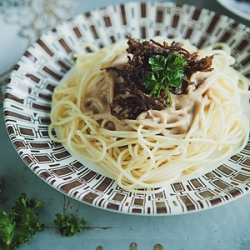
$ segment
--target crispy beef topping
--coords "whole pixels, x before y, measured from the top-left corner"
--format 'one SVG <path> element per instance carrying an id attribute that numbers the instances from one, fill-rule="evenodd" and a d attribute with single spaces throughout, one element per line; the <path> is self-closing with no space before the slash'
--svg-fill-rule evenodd
<path id="1" fill-rule="evenodd" d="M 181 87 L 169 87 L 169 91 L 174 94 L 184 94 L 188 92 L 191 84 L 195 88 L 197 88 L 194 83 L 190 81 L 191 75 L 199 71 L 202 72 L 209 72 L 213 70 L 211 67 L 212 65 L 213 56 L 207 56 L 201 59 L 198 59 L 198 52 L 190 53 L 177 42 L 172 42 L 170 46 L 166 41 L 161 44 L 153 40 L 146 41 L 142 41 L 128 37 L 128 46 L 127 50 L 128 56 L 128 62 L 123 65 L 122 69 L 120 69 L 113 67 L 106 68 L 106 70 L 114 70 L 117 72 L 118 76 L 123 78 L 123 83 L 118 87 L 120 94 L 115 95 L 110 105 L 111 114 L 121 120 L 124 119 L 135 119 L 141 113 L 151 109 L 161 110 L 169 105 L 168 97 L 165 90 L 161 90 L 159 98 L 156 98 L 150 95 L 150 91 L 143 85 L 143 78 L 146 72 L 151 70 L 151 66 L 149 63 L 149 58 L 156 55 L 160 55 L 166 57 L 172 53 L 176 53 L 184 57 L 187 63 L 183 71 L 185 78 L 181 80 Z"/>

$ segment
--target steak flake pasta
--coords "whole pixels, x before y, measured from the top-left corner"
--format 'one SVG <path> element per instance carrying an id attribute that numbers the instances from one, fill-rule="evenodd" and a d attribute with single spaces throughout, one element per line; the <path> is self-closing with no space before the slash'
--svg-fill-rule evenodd
<path id="1" fill-rule="evenodd" d="M 199 58 L 213 56 L 212 66 L 213 70 L 205 71 L 198 71 L 191 74 L 189 79 L 190 85 L 186 88 L 184 93 L 177 93 L 170 89 L 170 95 L 164 99 L 164 107 L 149 108 L 141 112 L 142 105 L 135 105 L 131 108 L 125 107 L 136 115 L 135 120 L 127 117 L 120 119 L 109 110 L 115 100 L 130 102 L 134 105 L 134 96 L 123 87 L 117 88 L 119 83 L 124 84 L 121 74 L 122 66 L 133 56 L 126 53 L 127 46 L 127 39 L 101 49 L 89 44 L 84 44 L 82 48 L 76 55 L 76 61 L 75 65 L 55 89 L 53 95 L 51 115 L 51 123 L 49 127 L 49 135 L 53 141 L 62 143 L 71 154 L 98 165 L 109 176 L 115 179 L 118 185 L 123 189 L 130 192 L 145 193 L 155 193 L 165 189 L 171 183 L 203 173 L 242 150 L 247 143 L 249 130 L 249 123 L 242 110 L 242 100 L 249 100 L 249 80 L 231 66 L 236 62 L 230 54 L 230 47 L 225 44 L 214 44 L 202 49 L 198 49 L 185 40 L 178 41 L 189 53 L 196 53 Z M 158 43 L 173 42 L 161 37 L 156 37 L 152 39 Z M 144 96 L 152 103 L 159 105 L 158 101 L 151 101 L 148 91 Z M 165 102 L 166 98 L 172 98 L 172 106 Z M 121 112 L 121 108 L 113 105 L 116 113 Z M 122 98 L 116 99 L 117 93 L 122 93 Z M 87 48 L 91 49 L 92 53 L 86 53 Z M 134 110 L 139 110 L 137 115 Z"/>

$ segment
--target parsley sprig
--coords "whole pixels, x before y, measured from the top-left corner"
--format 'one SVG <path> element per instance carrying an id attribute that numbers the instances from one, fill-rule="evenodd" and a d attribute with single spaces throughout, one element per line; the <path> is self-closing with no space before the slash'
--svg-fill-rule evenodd
<path id="1" fill-rule="evenodd" d="M 185 78 L 184 71 L 184 67 L 188 64 L 185 58 L 180 55 L 176 53 L 170 53 L 167 57 L 160 55 L 155 55 L 149 58 L 149 63 L 151 66 L 151 71 L 146 71 L 143 80 L 143 84 L 146 88 L 150 90 L 150 95 L 157 99 L 160 97 L 161 90 L 165 90 L 168 97 L 169 103 L 171 107 L 173 102 L 169 90 L 169 86 L 177 87 L 177 88 L 181 87 L 181 79 Z"/>
<path id="2" fill-rule="evenodd" d="M 68 215 L 64 214 L 57 213 L 56 215 L 56 219 L 54 221 L 55 225 L 57 225 L 62 236 L 71 237 L 77 233 L 83 230 L 82 226 L 86 223 L 84 217 L 80 218 L 81 219 L 76 219 L 75 215 L 73 214 Z"/>
<path id="3" fill-rule="evenodd" d="M 11 250 L 18 248 L 21 245 L 29 241 L 32 236 L 37 232 L 43 230 L 45 224 L 41 224 L 38 220 L 39 216 L 33 212 L 37 207 L 43 207 L 44 203 L 40 201 L 36 201 L 32 198 L 29 202 L 25 193 L 17 197 L 15 204 L 8 215 L 4 210 L 0 214 L 0 249 Z"/>
<path id="4" fill-rule="evenodd" d="M 36 209 L 44 207 L 44 202 L 40 201 L 41 200 L 36 201 L 35 199 L 28 200 L 26 193 L 22 193 L 21 195 L 16 197 L 15 205 L 11 209 L 9 213 L 2 211 L 0 213 L 0 249 L 5 250 L 13 250 L 28 242 L 36 233 L 43 230 L 45 225 L 39 222 L 39 214 L 34 213 Z M 75 214 L 63 215 L 57 212 L 56 216 L 56 220 L 54 220 L 55 225 L 57 225 L 62 236 L 70 237 L 83 230 L 83 226 L 86 222 L 84 218 L 78 219 L 75 216 Z M 0 181 L 0 189 L 2 189 L 3 182 Z"/>

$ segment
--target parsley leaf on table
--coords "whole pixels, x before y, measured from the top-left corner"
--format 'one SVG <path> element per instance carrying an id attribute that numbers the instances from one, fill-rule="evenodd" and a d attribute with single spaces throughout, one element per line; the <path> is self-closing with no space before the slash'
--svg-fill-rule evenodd
<path id="1" fill-rule="evenodd" d="M 57 225 L 62 236 L 71 237 L 77 233 L 78 232 L 82 231 L 82 225 L 86 223 L 83 217 L 80 219 L 76 219 L 74 214 L 68 215 L 61 215 L 59 212 L 58 214 L 57 212 L 56 217 L 58 219 L 54 220 L 55 225 Z"/>
<path id="2" fill-rule="evenodd" d="M 143 79 L 143 83 L 145 87 L 151 91 L 150 95 L 159 99 L 161 90 L 165 90 L 167 94 L 171 107 L 172 105 L 172 99 L 169 90 L 169 86 L 177 87 L 177 88 L 181 87 L 181 79 L 185 78 L 184 72 L 184 67 L 188 64 L 184 57 L 176 53 L 170 53 L 167 57 L 160 55 L 155 55 L 149 58 L 149 63 L 151 66 L 151 71 L 146 71 Z"/>
<path id="3" fill-rule="evenodd" d="M 25 193 L 22 193 L 22 195 L 17 197 L 15 204 L 8 215 L 6 212 L 2 211 L 0 214 L 0 249 L 10 250 L 18 248 L 21 245 L 29 241 L 32 236 L 38 231 L 42 231 L 44 227 L 44 224 L 41 224 L 38 220 L 39 216 L 36 214 L 34 214 L 34 210 L 39 207 L 43 207 L 44 203 L 40 201 L 35 202 L 34 198 L 27 202 L 27 197 Z"/>

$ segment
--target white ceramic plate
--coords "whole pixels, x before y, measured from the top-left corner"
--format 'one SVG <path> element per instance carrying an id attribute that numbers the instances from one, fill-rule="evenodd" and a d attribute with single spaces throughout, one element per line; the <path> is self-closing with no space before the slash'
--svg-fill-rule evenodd
<path id="1" fill-rule="evenodd" d="M 97 207 L 122 213 L 146 215 L 164 215 L 181 214 L 208 209 L 231 201 L 249 192 L 250 174 L 250 143 L 238 154 L 233 156 L 222 164 L 217 166 L 211 171 L 197 177 L 169 185 L 165 191 L 150 195 L 142 195 L 125 192 L 117 186 L 114 180 L 92 169 L 89 164 L 83 164 L 68 152 L 61 144 L 53 143 L 48 136 L 48 131 L 51 97 L 53 90 L 63 76 L 74 64 L 73 56 L 83 42 L 88 41 L 101 47 L 122 39 L 128 34 L 134 38 L 150 38 L 156 35 L 189 39 L 195 46 L 202 47 L 215 42 L 226 42 L 232 47 L 233 55 L 237 60 L 235 67 L 248 77 L 250 76 L 250 33 L 248 28 L 225 16 L 220 15 L 206 9 L 202 10 L 193 6 L 168 3 L 150 2 L 144 3 L 132 2 L 121 5 L 110 6 L 79 15 L 74 18 L 62 23 L 42 36 L 37 42 L 30 47 L 17 63 L 13 72 L 6 90 L 4 105 L 4 114 L 7 131 L 12 142 L 19 155 L 32 171 L 48 184 L 63 193 L 77 200 Z"/>
<path id="2" fill-rule="evenodd" d="M 242 2 L 235 0 L 217 0 L 219 3 L 233 13 L 247 20 L 250 20 L 250 2 Z"/>

